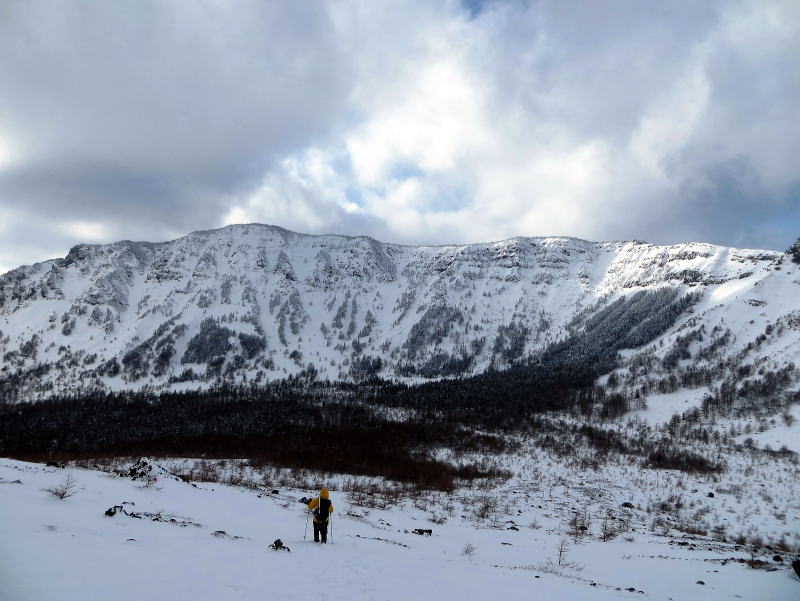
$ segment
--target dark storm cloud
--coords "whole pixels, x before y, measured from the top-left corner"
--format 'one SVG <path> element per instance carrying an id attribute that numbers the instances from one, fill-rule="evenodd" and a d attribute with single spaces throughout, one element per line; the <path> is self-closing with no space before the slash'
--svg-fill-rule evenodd
<path id="1" fill-rule="evenodd" d="M 317 4 L 248 3 L 82 2 L 24 2 L 3 3 L 0 9 L 0 135 L 21 158 L 0 172 L 0 202 L 17 210 L 30 211 L 32 219 L 71 216 L 102 221 L 120 216 L 140 222 L 167 223 L 182 230 L 219 223 L 227 195 L 257 178 L 277 156 L 290 151 L 334 125 L 350 83 L 338 43 L 332 33 L 328 14 Z"/>
<path id="2" fill-rule="evenodd" d="M 662 243 L 693 239 L 736 245 L 782 248 L 800 232 L 800 176 L 796 166 L 800 148 L 800 8 L 791 0 L 647 3 L 631 0 L 599 3 L 508 0 L 374 2 L 182 2 L 134 1 L 54 3 L 10 0 L 0 4 L 0 270 L 65 252 L 70 244 L 130 238 L 158 240 L 227 223 L 260 220 L 308 232 L 366 233 L 387 240 L 428 243 L 479 241 L 517 235 L 574 235 L 589 238 L 643 238 Z"/>

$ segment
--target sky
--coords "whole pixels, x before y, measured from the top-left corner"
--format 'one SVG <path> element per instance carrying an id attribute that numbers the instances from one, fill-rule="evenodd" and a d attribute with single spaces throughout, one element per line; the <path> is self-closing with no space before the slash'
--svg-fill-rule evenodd
<path id="1" fill-rule="evenodd" d="M 800 234 L 800 3 L 795 0 L 658 1 L 480 0 L 179 1 L 119 0 L 112 2 L 5 0 L 0 3 L 0 271 L 63 255 L 76 243 L 104 243 L 124 239 L 158 241 L 234 223 L 262 222 L 302 232 L 368 235 L 387 242 L 426 244 L 483 242 L 518 236 L 566 235 L 593 240 L 637 239 L 660 243 L 703 241 L 739 247 L 784 249 Z"/>

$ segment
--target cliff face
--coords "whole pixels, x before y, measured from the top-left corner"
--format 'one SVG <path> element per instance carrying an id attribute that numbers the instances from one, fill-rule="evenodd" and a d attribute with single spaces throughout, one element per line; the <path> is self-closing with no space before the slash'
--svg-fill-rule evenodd
<path id="1" fill-rule="evenodd" d="M 414 381 L 475 374 L 492 367 L 500 369 L 524 359 L 581 327 L 581 317 L 619 298 L 640 292 L 674 289 L 675 295 L 694 293 L 694 304 L 664 333 L 658 333 L 649 352 L 663 355 L 688 328 L 730 330 L 724 353 L 753 353 L 777 365 L 799 357 L 800 295 L 798 268 L 778 252 L 736 249 L 695 243 L 662 247 L 638 242 L 591 242 L 566 238 L 519 238 L 493 243 L 460 246 L 414 247 L 386 244 L 364 237 L 303 235 L 266 225 L 239 225 L 194 234 L 166 243 L 118 242 L 110 245 L 78 245 L 64 258 L 18 268 L 0 277 L 0 392 L 5 400 L 24 400 L 94 388 L 125 389 L 210 386 L 222 379 L 238 382 L 266 381 L 309 370 L 324 380 L 358 380 L 371 374 Z M 746 349 L 770 324 L 783 332 Z"/>

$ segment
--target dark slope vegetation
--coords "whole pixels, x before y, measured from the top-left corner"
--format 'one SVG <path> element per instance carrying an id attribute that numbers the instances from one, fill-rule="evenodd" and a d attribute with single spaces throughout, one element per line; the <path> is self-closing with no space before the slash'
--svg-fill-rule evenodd
<path id="1" fill-rule="evenodd" d="M 606 397 L 594 383 L 597 377 L 615 367 L 619 349 L 648 342 L 664 332 L 696 299 L 691 296 L 681 297 L 673 291 L 641 292 L 590 311 L 574 320 L 568 336 L 537 356 L 503 371 L 491 371 L 473 377 L 411 386 L 375 380 L 357 385 L 314 381 L 314 373 L 258 387 L 222 387 L 214 390 L 162 394 L 155 398 L 147 393 L 103 394 L 0 406 L 0 455 L 28 458 L 66 458 L 137 454 L 190 456 L 247 457 L 285 466 L 374 475 L 445 488 L 451 486 L 454 478 L 471 479 L 500 475 L 490 466 L 455 466 L 433 459 L 434 450 L 447 447 L 457 455 L 474 452 L 493 454 L 513 450 L 515 437 L 552 427 L 552 421 L 540 418 L 547 413 L 568 411 L 604 417 L 625 411 L 626 398 Z"/>
<path id="2" fill-rule="evenodd" d="M 279 466 L 378 476 L 443 489 L 452 487 L 454 479 L 494 478 L 502 475 L 489 466 L 454 466 L 432 458 L 432 450 L 445 446 L 458 454 L 474 452 L 497 453 L 513 450 L 514 442 L 501 436 L 473 433 L 457 421 L 435 419 L 427 413 L 396 421 L 370 403 L 402 392 L 392 385 L 379 385 L 369 390 L 322 384 L 300 385 L 291 381 L 257 388 L 241 388 L 185 393 L 167 393 L 154 400 L 141 393 L 54 400 L 0 408 L 0 455 L 33 460 L 86 458 L 135 455 L 222 457 L 249 458 Z"/>

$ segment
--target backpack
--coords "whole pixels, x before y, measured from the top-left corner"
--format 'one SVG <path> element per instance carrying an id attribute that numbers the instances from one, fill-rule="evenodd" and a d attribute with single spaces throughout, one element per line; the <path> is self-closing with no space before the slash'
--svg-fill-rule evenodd
<path id="1" fill-rule="evenodd" d="M 313 513 L 318 522 L 327 522 L 329 517 L 330 512 L 331 500 L 327 499 L 320 498 L 318 507 L 314 509 Z"/>

